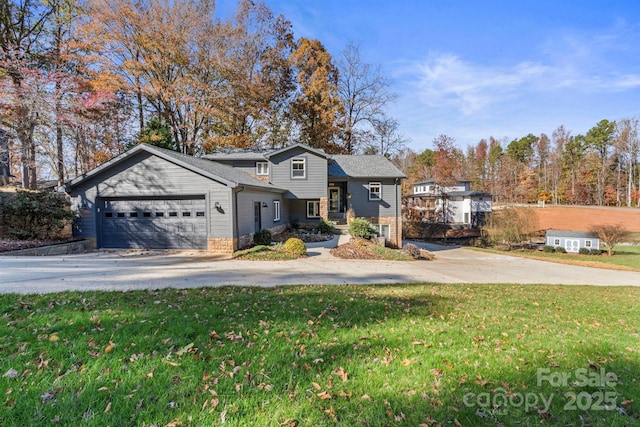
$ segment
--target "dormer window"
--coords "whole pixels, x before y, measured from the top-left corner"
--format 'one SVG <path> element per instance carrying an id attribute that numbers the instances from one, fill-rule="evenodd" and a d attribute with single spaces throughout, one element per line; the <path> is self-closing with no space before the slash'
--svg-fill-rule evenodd
<path id="1" fill-rule="evenodd" d="M 256 175 L 263 176 L 268 176 L 269 174 L 269 163 L 267 162 L 256 162 Z"/>
<path id="2" fill-rule="evenodd" d="M 291 160 L 291 178 L 302 179 L 306 178 L 306 158 L 295 158 Z"/>

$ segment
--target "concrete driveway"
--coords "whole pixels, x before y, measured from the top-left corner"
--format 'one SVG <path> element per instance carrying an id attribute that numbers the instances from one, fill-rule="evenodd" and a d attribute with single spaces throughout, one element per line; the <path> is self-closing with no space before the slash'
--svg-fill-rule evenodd
<path id="1" fill-rule="evenodd" d="M 0 256 L 0 293 L 45 293 L 72 290 L 115 290 L 152 289 L 168 287 L 183 288 L 226 285 L 267 286 L 302 284 L 379 284 L 423 282 L 448 283 L 586 284 L 591 285 L 640 286 L 640 273 L 580 267 L 479 252 L 461 248 L 420 244 L 436 253 L 436 260 L 408 262 L 346 260 L 333 258 L 329 253 L 329 247 L 338 242 L 326 244 L 309 244 L 309 258 L 292 261 L 241 261 L 221 258 L 197 252 L 129 251 L 100 251 L 86 254 L 45 257 Z"/>

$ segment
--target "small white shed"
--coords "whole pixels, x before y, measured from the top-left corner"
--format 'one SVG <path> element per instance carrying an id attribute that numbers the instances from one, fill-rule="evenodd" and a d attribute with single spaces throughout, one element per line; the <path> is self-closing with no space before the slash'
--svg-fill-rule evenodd
<path id="1" fill-rule="evenodd" d="M 599 250 L 599 239 L 595 233 L 588 232 L 556 230 L 551 229 L 546 231 L 546 245 L 548 246 L 564 248 L 568 253 L 578 253 L 581 248 L 592 250 Z"/>

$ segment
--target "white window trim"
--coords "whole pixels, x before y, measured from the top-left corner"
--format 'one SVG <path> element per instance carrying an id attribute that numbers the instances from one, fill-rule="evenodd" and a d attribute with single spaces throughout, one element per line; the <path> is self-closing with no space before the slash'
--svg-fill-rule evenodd
<path id="1" fill-rule="evenodd" d="M 381 182 L 369 182 L 369 187 L 368 185 L 369 193 L 369 200 L 372 201 L 377 201 L 382 200 L 382 186 Z M 378 187 L 379 191 L 377 197 L 372 195 L 376 194 L 372 192 L 372 187 Z"/>
<path id="2" fill-rule="evenodd" d="M 256 162 L 256 175 L 261 176 L 268 176 L 269 174 L 269 163 L 267 162 Z M 265 170 L 261 170 L 260 166 L 263 166 Z"/>
<path id="3" fill-rule="evenodd" d="M 591 248 L 592 246 L 592 241 L 590 240 L 586 240 L 585 243 L 585 247 L 587 248 Z"/>
<path id="4" fill-rule="evenodd" d="M 306 173 L 306 158 L 302 157 L 304 158 L 295 158 L 291 159 L 291 178 L 294 179 L 306 179 L 307 174 Z M 294 164 L 302 164 L 302 176 L 294 176 Z M 299 170 L 301 169 L 297 169 L 295 170 Z"/>
<path id="5" fill-rule="evenodd" d="M 281 217 L 281 207 L 280 202 L 279 200 L 275 200 L 273 201 L 274 211 L 274 217 L 273 221 L 275 222 L 280 221 Z"/>
<path id="6" fill-rule="evenodd" d="M 554 240 L 554 244 L 555 246 L 559 246 L 561 242 L 559 238 L 555 238 Z"/>
<path id="7" fill-rule="evenodd" d="M 306 211 L 307 215 L 307 218 L 319 218 L 320 216 L 320 202 L 318 201 L 307 201 L 307 207 Z M 309 215 L 310 209 L 309 209 L 312 204 L 314 205 L 314 210 L 318 214 L 313 216 Z"/>

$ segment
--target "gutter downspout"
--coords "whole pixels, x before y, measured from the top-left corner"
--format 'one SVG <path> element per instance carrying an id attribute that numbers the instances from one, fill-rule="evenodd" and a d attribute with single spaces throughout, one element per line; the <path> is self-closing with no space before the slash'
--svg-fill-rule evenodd
<path id="1" fill-rule="evenodd" d="M 234 195 L 234 219 L 235 223 L 236 241 L 236 248 L 233 249 L 238 251 L 239 247 L 239 241 L 240 235 L 239 231 L 238 210 L 238 194 L 244 191 L 245 190 L 245 186 L 239 186 L 240 190 L 236 191 Z"/>

